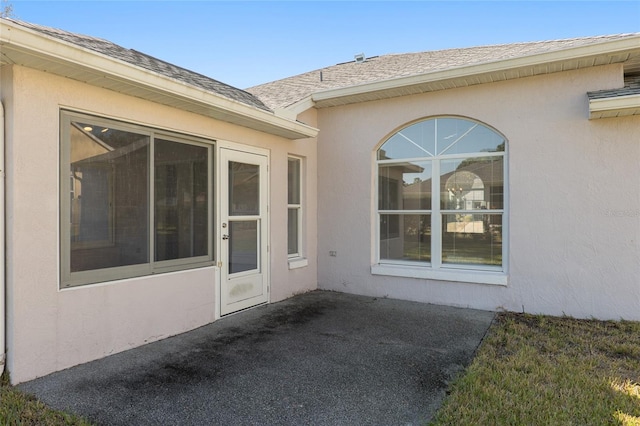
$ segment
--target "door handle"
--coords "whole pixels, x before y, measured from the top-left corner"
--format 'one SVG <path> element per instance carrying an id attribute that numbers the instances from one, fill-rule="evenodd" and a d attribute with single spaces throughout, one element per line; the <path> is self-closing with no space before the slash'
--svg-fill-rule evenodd
<path id="1" fill-rule="evenodd" d="M 224 234 L 222 237 L 223 240 L 227 240 L 229 239 L 229 235 L 228 234 Z"/>

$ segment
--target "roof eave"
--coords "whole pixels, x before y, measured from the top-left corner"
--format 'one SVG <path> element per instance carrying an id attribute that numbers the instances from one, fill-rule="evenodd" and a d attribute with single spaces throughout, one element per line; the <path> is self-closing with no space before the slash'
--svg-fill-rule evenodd
<path id="1" fill-rule="evenodd" d="M 0 21 L 0 47 L 2 51 L 2 63 L 16 64 L 44 71 L 155 102 L 292 140 L 317 136 L 318 130 L 314 128 L 278 115 L 201 89 L 94 51 L 44 35 L 10 22 Z"/>
<path id="2" fill-rule="evenodd" d="M 308 110 L 312 108 L 316 105 L 313 99 L 313 95 L 308 95 L 296 102 L 284 108 L 283 108 L 296 116 L 303 112 Z"/>
<path id="3" fill-rule="evenodd" d="M 621 96 L 616 96 L 607 98 L 589 99 L 589 119 L 595 119 L 619 117 L 636 115 L 640 115 L 640 94 L 633 94 L 635 95 Z"/>
<path id="4" fill-rule="evenodd" d="M 361 84 L 347 87 L 316 92 L 311 95 L 316 108 L 329 107 L 415 94 L 519 78 L 602 65 L 625 62 L 633 57 L 635 63 L 640 56 L 640 36 L 631 36 L 626 38 L 527 56 L 455 68 L 427 73 Z"/>

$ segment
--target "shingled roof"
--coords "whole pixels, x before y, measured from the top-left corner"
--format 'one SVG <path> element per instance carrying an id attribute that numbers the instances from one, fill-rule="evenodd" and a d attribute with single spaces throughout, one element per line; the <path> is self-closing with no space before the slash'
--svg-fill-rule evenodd
<path id="1" fill-rule="evenodd" d="M 50 37 L 64 41 L 99 53 L 178 81 L 241 103 L 267 111 L 272 111 L 262 101 L 252 94 L 203 75 L 169 63 L 132 49 L 128 49 L 103 39 L 75 33 L 8 18 L 3 18 L 9 21 Z"/>
<path id="2" fill-rule="evenodd" d="M 483 64 L 529 56 L 626 38 L 637 34 L 621 34 L 617 35 L 577 38 L 558 40 L 495 45 L 401 54 L 390 54 L 368 58 L 363 62 L 350 61 L 245 89 L 255 95 L 272 108 L 284 108 L 316 92 L 347 87 L 367 83 L 454 69 L 467 66 Z"/>
<path id="3" fill-rule="evenodd" d="M 636 75 L 637 76 L 629 76 L 625 77 L 625 83 L 623 88 L 617 89 L 588 92 L 589 99 L 600 99 L 617 97 L 621 96 L 636 95 L 640 95 L 640 76 Z"/>

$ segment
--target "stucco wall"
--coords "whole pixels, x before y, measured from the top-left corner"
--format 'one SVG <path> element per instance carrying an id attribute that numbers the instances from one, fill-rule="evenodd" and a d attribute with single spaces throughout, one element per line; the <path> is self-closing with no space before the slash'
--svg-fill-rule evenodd
<path id="1" fill-rule="evenodd" d="M 281 300 L 296 293 L 316 288 L 315 250 L 309 250 L 309 266 L 292 271 L 288 268 L 286 243 L 287 221 L 286 208 L 287 154 L 295 154 L 306 158 L 308 199 L 315 200 L 315 141 L 291 141 L 80 83 L 14 65 L 12 72 L 3 74 L 3 87 L 11 87 L 13 96 L 7 100 L 12 122 L 7 130 L 7 209 L 8 367 L 14 383 L 20 382 L 201 326 L 215 319 L 217 268 L 211 267 L 59 290 L 59 115 L 62 108 L 212 139 L 240 143 L 270 149 L 270 168 L 271 302 Z M 315 248 L 316 223 L 315 206 L 307 212 L 308 246 Z"/>
<path id="2" fill-rule="evenodd" d="M 303 228 L 301 254 L 307 262 L 306 266 L 293 269 L 289 269 L 289 261 L 277 261 L 277 267 L 283 269 L 280 274 L 296 285 L 293 294 L 303 293 L 317 289 L 317 193 L 317 175 L 318 171 L 317 158 L 317 141 L 313 139 L 302 139 L 287 143 L 286 154 L 296 156 L 302 159 L 303 170 L 302 175 L 302 188 Z M 282 162 L 277 164 L 273 161 L 271 193 L 274 207 L 272 221 L 278 220 L 285 231 L 271 234 L 271 243 L 277 253 L 287 253 L 287 191 L 277 191 L 277 188 L 282 188 L 282 182 L 287 182 L 287 159 L 283 155 Z M 271 301 L 273 302 L 285 299 L 292 295 L 292 286 L 280 286 L 272 279 Z M 316 110 L 309 110 L 299 116 L 298 120 L 313 127 L 317 125 Z"/>
<path id="3" fill-rule="evenodd" d="M 581 317 L 640 319 L 640 181 L 637 177 L 640 157 L 640 116 L 588 121 L 587 91 L 622 87 L 622 65 L 607 66 L 378 101 L 318 110 L 318 120 L 321 131 L 318 142 L 319 270 L 319 288 L 383 297 L 390 297 L 491 310 L 501 309 Z M 411 121 L 440 115 L 457 115 L 478 120 L 497 129 L 508 138 L 509 212 L 508 286 L 463 283 L 371 275 L 371 267 L 375 260 L 373 245 L 376 221 L 373 204 L 374 172 L 373 162 L 375 149 L 387 137 Z M 337 257 L 329 257 L 329 251 L 337 251 Z"/>

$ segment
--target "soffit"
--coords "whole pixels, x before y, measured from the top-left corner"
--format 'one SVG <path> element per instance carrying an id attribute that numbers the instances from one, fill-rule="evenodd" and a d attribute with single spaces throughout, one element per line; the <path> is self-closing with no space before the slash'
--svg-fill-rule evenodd
<path id="1" fill-rule="evenodd" d="M 311 95 L 316 107 L 323 108 L 384 99 L 489 83 L 591 67 L 619 63 L 624 63 L 625 73 L 634 73 L 640 71 L 640 35 L 627 39 L 557 52 L 451 69 L 418 75 L 391 79 L 336 89 L 317 92 Z M 615 50 L 606 51 L 610 48 Z"/>
<path id="2" fill-rule="evenodd" d="M 638 115 L 640 115 L 640 94 L 632 94 L 625 96 L 615 96 L 608 98 L 589 99 L 589 118 L 594 119 L 611 118 Z"/>
<path id="3" fill-rule="evenodd" d="M 612 118 L 636 115 L 640 115 L 640 74 L 630 75 L 625 76 L 625 83 L 623 88 L 588 92 L 587 94 L 589 101 L 589 119 Z"/>

